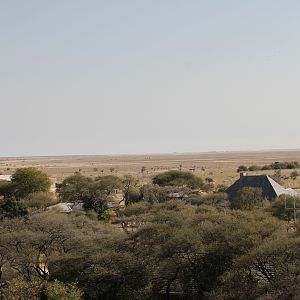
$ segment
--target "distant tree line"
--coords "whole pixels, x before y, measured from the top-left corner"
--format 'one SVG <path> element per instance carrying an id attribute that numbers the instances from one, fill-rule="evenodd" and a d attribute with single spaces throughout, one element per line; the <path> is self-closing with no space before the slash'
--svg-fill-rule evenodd
<path id="1" fill-rule="evenodd" d="M 300 168 L 300 166 L 298 162 L 296 161 L 292 162 L 275 162 L 271 164 L 262 166 L 254 165 L 252 165 L 248 167 L 244 165 L 240 165 L 237 170 L 237 172 L 250 171 L 270 170 L 292 169 L 296 169 Z"/>

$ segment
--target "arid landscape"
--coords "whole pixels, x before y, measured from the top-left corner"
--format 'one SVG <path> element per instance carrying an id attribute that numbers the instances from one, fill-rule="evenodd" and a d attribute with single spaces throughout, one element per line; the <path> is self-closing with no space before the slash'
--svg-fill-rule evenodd
<path id="1" fill-rule="evenodd" d="M 106 156 L 77 156 L 2 158 L 0 162 L 0 299 L 65 300 L 133 300 L 170 300 L 189 299 L 220 300 L 233 299 L 268 300 L 299 299 L 299 247 L 300 175 L 299 171 L 300 149 L 283 151 L 186 153 Z"/>
<path id="2" fill-rule="evenodd" d="M 15 169 L 23 167 L 34 167 L 39 169 L 48 174 L 54 182 L 59 182 L 68 176 L 80 171 L 83 175 L 90 176 L 95 176 L 112 174 L 120 176 L 130 174 L 146 182 L 153 176 L 159 173 L 172 169 L 192 172 L 204 179 L 208 177 L 212 178 L 216 184 L 229 185 L 233 183 L 239 176 L 237 172 L 238 166 L 243 165 L 249 166 L 254 165 L 261 166 L 275 162 L 296 161 L 300 162 L 300 150 L 283 150 L 281 151 L 225 152 L 187 153 L 159 154 L 131 155 L 115 155 L 75 156 L 39 157 L 7 158 L 0 158 L 0 173 L 3 175 L 8 175 L 13 173 Z M 300 177 L 293 179 L 289 178 L 292 170 L 281 170 L 283 183 L 286 187 L 290 187 L 300 191 Z M 250 174 L 263 174 L 272 175 L 275 170 L 268 170 L 266 171 L 259 171 L 247 172 Z"/>
<path id="3" fill-rule="evenodd" d="M 0 151 L 0 300 L 300 300 L 300 145 L 299 132 L 300 88 L 300 1 L 172 1 L 23 1 L 0 1 L 1 46 L 0 51 L 1 144 Z"/>

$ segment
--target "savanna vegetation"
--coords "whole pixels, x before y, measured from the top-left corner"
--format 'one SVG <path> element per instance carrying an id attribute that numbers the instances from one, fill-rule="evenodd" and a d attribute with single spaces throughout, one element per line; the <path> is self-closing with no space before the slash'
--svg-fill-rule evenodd
<path id="1" fill-rule="evenodd" d="M 275 170 L 294 169 L 298 169 L 300 166 L 298 162 L 297 161 L 293 161 L 291 162 L 276 162 L 266 165 L 261 166 L 257 165 L 252 165 L 248 167 L 244 165 L 240 165 L 237 169 L 237 172 L 251 171 L 270 170 Z"/>
<path id="2" fill-rule="evenodd" d="M 169 171 L 153 177 L 152 182 L 146 184 L 130 175 L 120 177 L 113 174 L 94 177 L 85 176 L 78 172 L 64 179 L 58 187 L 56 196 L 49 192 L 50 181 L 46 173 L 30 168 L 15 170 L 11 182 L 0 182 L 0 299 L 90 300 L 95 299 L 288 299 L 300 299 L 300 242 L 299 225 L 293 223 L 293 228 L 287 227 L 293 220 L 292 212 L 285 209 L 287 205 L 293 205 L 294 199 L 285 196 L 270 202 L 261 199 L 261 190 L 248 188 L 241 190 L 235 199 L 228 199 L 224 186 L 217 186 L 191 173 L 179 171 Z M 57 202 L 82 203 L 83 209 L 73 211 L 67 214 L 48 208 Z"/>

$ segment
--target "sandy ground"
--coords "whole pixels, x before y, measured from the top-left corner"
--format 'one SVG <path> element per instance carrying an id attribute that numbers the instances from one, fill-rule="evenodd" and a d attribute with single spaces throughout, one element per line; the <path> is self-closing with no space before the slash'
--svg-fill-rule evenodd
<path id="1" fill-rule="evenodd" d="M 239 175 L 236 171 L 237 167 L 242 164 L 248 166 L 255 164 L 260 165 L 270 164 L 276 161 L 298 161 L 300 164 L 300 150 L 285 151 L 244 152 L 220 152 L 198 153 L 188 153 L 158 154 L 105 156 L 101 155 L 97 156 L 71 156 L 49 157 L 2 158 L 0 158 L 0 174 L 5 175 L 9 175 L 13 173 L 16 168 L 31 166 L 39 169 L 49 174 L 54 182 L 58 182 L 67 176 L 71 175 L 78 171 L 87 176 L 95 176 L 111 174 L 122 176 L 126 174 L 131 174 L 146 182 L 150 180 L 152 176 L 160 172 L 172 169 L 180 169 L 193 172 L 203 178 L 212 177 L 216 184 L 222 184 L 229 185 L 237 179 Z M 283 170 L 282 175 L 287 178 L 283 181 L 285 186 L 300 189 L 300 176 L 295 180 L 287 179 L 292 171 L 290 170 Z M 261 171 L 259 172 L 249 172 L 249 174 L 273 174 L 275 171 Z M 142 173 L 142 167 L 146 170 Z"/>

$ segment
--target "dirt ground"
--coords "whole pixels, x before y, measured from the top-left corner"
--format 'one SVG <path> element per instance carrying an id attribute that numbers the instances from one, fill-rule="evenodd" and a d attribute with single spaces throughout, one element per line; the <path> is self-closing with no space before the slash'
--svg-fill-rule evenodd
<path id="1" fill-rule="evenodd" d="M 239 165 L 263 165 L 275 162 L 294 161 L 300 162 L 300 150 L 289 151 L 240 152 L 220 152 L 198 153 L 186 153 L 133 155 L 103 156 L 105 155 L 93 156 L 76 156 L 42 157 L 6 158 L 0 158 L 0 174 L 7 175 L 12 174 L 16 168 L 32 166 L 37 168 L 49 174 L 54 182 L 58 182 L 67 176 L 71 175 L 78 171 L 87 176 L 95 176 L 113 174 L 120 176 L 127 174 L 131 174 L 137 177 L 142 181 L 147 182 L 154 175 L 160 172 L 172 169 L 180 169 L 193 172 L 203 178 L 210 177 L 218 184 L 231 185 L 240 175 L 235 171 Z M 284 186 L 294 188 L 300 190 L 300 176 L 295 180 L 288 178 L 292 170 L 283 170 L 281 175 L 287 179 L 282 180 Z M 260 171 L 258 172 L 247 172 L 250 174 L 273 174 L 275 171 Z"/>

